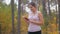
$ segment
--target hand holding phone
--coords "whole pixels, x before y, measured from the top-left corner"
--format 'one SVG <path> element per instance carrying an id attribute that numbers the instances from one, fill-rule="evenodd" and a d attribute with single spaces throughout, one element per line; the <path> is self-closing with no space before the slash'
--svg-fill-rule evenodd
<path id="1" fill-rule="evenodd" d="M 25 19 L 29 21 L 28 17 L 27 19 L 26 17 Z"/>
<path id="2" fill-rule="evenodd" d="M 28 21 L 29 19 L 27 17 L 23 16 L 24 19 Z"/>

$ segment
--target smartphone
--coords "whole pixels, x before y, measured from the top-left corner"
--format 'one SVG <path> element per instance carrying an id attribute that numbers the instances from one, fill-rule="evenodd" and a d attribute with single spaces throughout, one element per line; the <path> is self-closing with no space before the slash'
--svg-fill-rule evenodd
<path id="1" fill-rule="evenodd" d="M 30 19 L 26 18 L 24 19 L 28 20 Z"/>

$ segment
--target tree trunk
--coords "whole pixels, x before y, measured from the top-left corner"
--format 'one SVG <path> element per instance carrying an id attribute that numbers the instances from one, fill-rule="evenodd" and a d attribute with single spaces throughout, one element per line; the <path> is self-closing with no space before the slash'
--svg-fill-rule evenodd
<path id="1" fill-rule="evenodd" d="M 59 17 L 59 34 L 60 34 L 60 0 L 58 0 L 58 5 Z"/>
<path id="2" fill-rule="evenodd" d="M 18 24 L 17 29 L 18 27 L 18 33 L 16 34 L 20 34 L 20 24 L 21 20 L 20 22 L 21 12 L 21 0 L 18 0 Z"/>
<path id="3" fill-rule="evenodd" d="M 46 30 L 44 34 L 48 34 L 47 31 L 47 27 L 48 23 L 47 18 L 47 12 L 45 6 L 46 8 L 46 0 L 42 0 L 43 11 L 44 19 L 45 17 L 44 21 L 45 20 L 44 26 L 46 27 Z"/>
<path id="4" fill-rule="evenodd" d="M 15 34 L 14 23 L 14 0 L 11 0 L 11 4 L 12 16 L 12 33 Z"/>

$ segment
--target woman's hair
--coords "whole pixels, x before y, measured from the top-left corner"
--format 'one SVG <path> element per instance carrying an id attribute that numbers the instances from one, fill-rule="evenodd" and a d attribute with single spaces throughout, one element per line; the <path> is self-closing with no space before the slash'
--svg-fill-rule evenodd
<path id="1" fill-rule="evenodd" d="M 29 5 L 31 5 L 36 8 L 36 4 L 34 2 L 30 2 Z"/>

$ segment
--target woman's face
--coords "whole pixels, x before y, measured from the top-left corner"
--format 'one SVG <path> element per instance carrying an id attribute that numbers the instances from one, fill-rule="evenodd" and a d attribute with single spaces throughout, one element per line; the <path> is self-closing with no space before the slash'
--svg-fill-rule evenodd
<path id="1" fill-rule="evenodd" d="M 33 5 L 29 5 L 29 7 L 34 13 L 36 11 L 36 7 L 32 6 Z"/>

